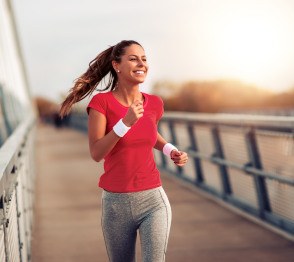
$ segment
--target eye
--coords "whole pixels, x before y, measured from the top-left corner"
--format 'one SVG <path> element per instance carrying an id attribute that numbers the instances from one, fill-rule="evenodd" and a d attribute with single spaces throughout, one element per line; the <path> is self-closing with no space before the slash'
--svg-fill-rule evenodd
<path id="1" fill-rule="evenodd" d="M 131 60 L 129 61 L 136 61 L 138 59 L 133 57 L 129 59 Z"/>
<path id="2" fill-rule="evenodd" d="M 142 58 L 142 61 L 147 62 L 147 58 Z"/>

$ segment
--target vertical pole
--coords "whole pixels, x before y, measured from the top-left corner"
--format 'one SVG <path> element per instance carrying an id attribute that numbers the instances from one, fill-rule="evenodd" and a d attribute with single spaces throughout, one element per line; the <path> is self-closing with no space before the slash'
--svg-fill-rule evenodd
<path id="1" fill-rule="evenodd" d="M 168 123 L 171 136 L 172 141 L 170 142 L 175 145 L 179 144 L 177 142 L 176 131 L 175 133 L 174 122 L 171 120 L 170 119 Z M 177 166 L 177 175 L 180 176 L 182 175 L 183 171 L 183 169 L 182 168 Z"/>
<path id="2" fill-rule="evenodd" d="M 223 190 L 223 198 L 226 198 L 226 196 L 231 194 L 232 192 L 230 183 L 228 175 L 226 166 L 222 164 L 219 165 L 219 170 L 221 177 L 222 184 Z M 216 126 L 214 126 L 211 131 L 212 131 L 212 134 L 215 147 L 215 156 L 222 159 L 225 159 L 224 153 L 222 148 L 221 139 L 219 133 L 219 128 Z"/>
<path id="3" fill-rule="evenodd" d="M 13 131 L 13 127 L 12 127 L 10 122 L 8 118 L 9 117 L 9 113 L 5 104 L 5 96 L 6 96 L 4 88 L 0 83 L 0 104 L 2 112 L 4 119 L 4 121 L 6 129 L 7 136 L 9 136 Z"/>
<path id="4" fill-rule="evenodd" d="M 163 169 L 167 169 L 167 163 L 164 155 L 162 151 L 160 155 L 161 157 L 161 166 Z M 158 124 L 158 130 L 160 134 L 163 133 L 161 132 L 162 128 L 161 125 L 162 127 L 162 122 L 161 120 Z"/>
<path id="5" fill-rule="evenodd" d="M 201 161 L 199 158 L 195 157 L 193 157 L 194 167 L 196 177 L 195 182 L 195 184 L 199 184 L 203 183 L 203 176 L 202 172 Z M 194 133 L 193 124 L 189 124 L 188 122 L 187 128 L 190 140 L 191 149 L 196 152 L 198 152 L 198 150 L 197 141 Z"/>
<path id="6" fill-rule="evenodd" d="M 253 176 L 254 178 L 259 207 L 259 214 L 260 218 L 265 218 L 265 211 L 271 212 L 271 209 L 268 194 L 265 182 L 265 178 L 254 174 Z M 253 167 L 254 167 L 261 170 L 262 168 L 262 164 L 261 162 L 257 144 L 256 139 L 255 131 L 252 127 L 246 135 L 247 149 L 248 147 L 249 156 Z"/>

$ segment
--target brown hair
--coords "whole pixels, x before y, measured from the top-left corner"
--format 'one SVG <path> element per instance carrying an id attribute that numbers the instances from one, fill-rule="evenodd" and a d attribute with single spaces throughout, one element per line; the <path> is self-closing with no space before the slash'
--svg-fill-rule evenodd
<path id="1" fill-rule="evenodd" d="M 121 62 L 121 56 L 125 54 L 125 48 L 133 44 L 142 46 L 137 42 L 132 40 L 124 40 L 113 46 L 112 46 L 102 52 L 94 59 L 89 63 L 89 67 L 86 72 L 76 79 L 73 87 L 70 89 L 69 94 L 63 102 L 61 106 L 60 113 L 60 117 L 63 117 L 69 113 L 73 105 L 86 97 L 95 91 L 93 90 L 104 91 L 110 88 L 111 92 L 115 87 L 118 80 L 117 75 L 112 65 L 112 61 Z M 99 84 L 107 75 L 109 75 L 107 84 L 105 88 L 101 89 L 95 89 Z"/>

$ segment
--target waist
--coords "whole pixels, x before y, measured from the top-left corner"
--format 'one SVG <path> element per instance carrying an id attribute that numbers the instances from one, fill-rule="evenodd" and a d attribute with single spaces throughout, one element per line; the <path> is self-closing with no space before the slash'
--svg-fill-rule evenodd
<path id="1" fill-rule="evenodd" d="M 103 188 L 102 197 L 105 198 L 110 198 L 114 199 L 115 198 L 124 199 L 128 199 L 132 198 L 135 199 L 142 198 L 147 197 L 145 196 L 155 193 L 153 192 L 163 191 L 163 189 L 161 185 L 156 187 L 144 190 L 132 192 L 114 192 L 104 189 Z"/>

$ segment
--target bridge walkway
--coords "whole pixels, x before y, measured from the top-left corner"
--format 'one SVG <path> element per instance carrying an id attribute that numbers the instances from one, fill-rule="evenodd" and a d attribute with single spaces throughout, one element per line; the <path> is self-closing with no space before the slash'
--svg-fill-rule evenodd
<path id="1" fill-rule="evenodd" d="M 37 131 L 36 146 L 36 170 L 37 176 L 35 202 L 35 213 L 32 248 L 32 261 L 43 262 L 108 261 L 100 225 L 101 203 L 100 205 L 101 189 L 96 186 L 99 173 L 102 173 L 102 165 L 91 160 L 88 150 L 88 143 L 86 135 L 70 129 L 56 129 L 50 126 L 40 124 Z M 294 257 L 294 242 L 283 237 L 220 205 L 212 199 L 199 191 L 162 173 L 163 184 L 172 206 L 173 215 L 172 226 L 166 261 L 171 262 L 183 261 L 187 262 L 198 261 L 204 262 L 221 261 L 230 262 L 241 261 L 291 262 Z M 140 251 L 138 247 L 138 260 L 139 262 Z"/>

